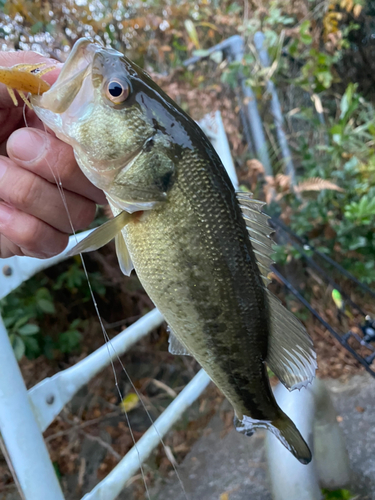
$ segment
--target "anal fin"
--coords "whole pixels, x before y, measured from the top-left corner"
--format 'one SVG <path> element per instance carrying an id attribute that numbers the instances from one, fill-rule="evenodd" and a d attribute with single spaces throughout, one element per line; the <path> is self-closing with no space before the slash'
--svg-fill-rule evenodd
<path id="1" fill-rule="evenodd" d="M 169 333 L 169 347 L 168 349 L 171 354 L 178 355 L 184 355 L 191 356 L 190 352 L 187 349 L 182 343 L 176 336 L 173 332 L 171 328 L 168 326 L 167 330 Z"/>
<path id="2" fill-rule="evenodd" d="M 314 377 L 317 368 L 316 357 L 312 341 L 302 323 L 290 312 L 284 307 L 277 297 L 267 290 L 271 323 L 268 350 L 268 354 L 266 360 L 267 364 L 283 384 L 289 390 L 299 389 L 311 383 Z"/>

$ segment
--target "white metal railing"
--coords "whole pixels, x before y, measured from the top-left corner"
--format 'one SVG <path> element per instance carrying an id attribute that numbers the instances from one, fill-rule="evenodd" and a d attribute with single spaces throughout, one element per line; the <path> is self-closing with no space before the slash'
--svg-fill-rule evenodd
<path id="1" fill-rule="evenodd" d="M 100 371 L 111 363 L 112 359 L 125 352 L 140 339 L 162 323 L 164 319 L 156 308 L 111 340 L 111 347 L 103 346 L 75 365 L 46 379 L 27 391 L 5 327 L 0 314 L 0 446 L 6 458 L 22 497 L 26 500 L 65 500 L 49 456 L 42 433 L 72 398 L 76 392 Z M 112 471 L 90 492 L 83 496 L 84 500 L 114 500 L 124 487 L 126 483 L 140 467 L 140 462 L 145 460 L 172 426 L 189 406 L 197 399 L 210 382 L 208 375 L 202 369 L 169 406 L 137 443 L 137 450 L 133 447 Z M 71 237 L 68 248 L 58 256 L 44 260 L 18 256 L 0 260 L 0 299 L 6 296 L 25 281 L 38 272 L 64 260 L 68 251 L 76 244 L 76 237 Z M 220 113 L 217 112 L 206 117 L 200 124 L 210 139 L 227 169 L 233 183 L 237 188 L 237 179 Z M 88 232 L 77 235 L 79 240 L 86 236 Z"/>

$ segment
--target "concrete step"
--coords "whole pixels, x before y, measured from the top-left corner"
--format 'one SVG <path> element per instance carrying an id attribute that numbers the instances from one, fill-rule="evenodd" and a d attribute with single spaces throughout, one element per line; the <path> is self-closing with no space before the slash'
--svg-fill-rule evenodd
<path id="1" fill-rule="evenodd" d="M 204 435 L 193 447 L 180 467 L 179 472 L 189 500 L 271 500 L 271 495 L 268 487 L 267 468 L 264 449 L 264 432 L 257 432 L 251 437 L 247 438 L 239 434 L 233 429 L 227 432 L 227 419 L 223 420 L 219 413 L 212 419 Z M 375 379 L 367 374 L 355 376 L 345 383 L 335 380 L 326 380 L 338 416 L 338 420 L 345 436 L 352 472 L 349 489 L 356 495 L 356 500 L 375 500 Z M 159 500 L 171 499 L 178 500 L 187 500 L 179 483 L 174 475 L 163 488 L 153 492 L 152 499 Z"/>

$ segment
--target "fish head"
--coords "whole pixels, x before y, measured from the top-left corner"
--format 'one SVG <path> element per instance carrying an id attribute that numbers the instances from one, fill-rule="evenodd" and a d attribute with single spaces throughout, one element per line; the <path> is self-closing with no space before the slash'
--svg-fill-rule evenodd
<path id="1" fill-rule="evenodd" d="M 103 47 L 83 37 L 74 46 L 58 78 L 50 90 L 39 96 L 31 96 L 31 103 L 38 117 L 62 140 L 72 146 L 79 164 L 86 176 L 99 188 L 105 190 L 109 188 L 118 174 L 137 156 L 147 141 L 154 133 L 154 128 L 139 98 L 140 85 L 144 86 L 143 79 L 144 72 L 117 50 Z"/>

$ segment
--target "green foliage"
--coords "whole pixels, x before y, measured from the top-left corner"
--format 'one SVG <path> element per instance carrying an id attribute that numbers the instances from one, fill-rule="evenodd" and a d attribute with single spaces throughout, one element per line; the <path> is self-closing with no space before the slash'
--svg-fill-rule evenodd
<path id="1" fill-rule="evenodd" d="M 270 137 L 275 131 L 268 115 L 268 101 L 265 85 L 269 77 L 274 80 L 280 94 L 294 93 L 295 88 L 312 98 L 314 105 L 293 108 L 293 131 L 289 134 L 295 163 L 301 181 L 316 177 L 329 180 L 341 188 L 342 192 L 321 189 L 313 194 L 302 192 L 295 196 L 292 189 L 286 194 L 282 193 L 279 202 L 294 231 L 311 239 L 314 245 L 321 248 L 367 284 L 375 281 L 375 255 L 373 250 L 375 243 L 375 116 L 374 107 L 359 94 L 356 84 L 350 83 L 340 96 L 338 89 L 339 78 L 337 69 L 348 46 L 348 37 L 359 25 L 336 11 L 338 2 L 330 2 L 328 10 L 323 16 L 298 21 L 293 10 L 280 0 L 268 2 L 267 9 L 257 11 L 239 28 L 250 40 L 250 49 L 243 59 L 230 64 L 222 75 L 222 82 L 236 87 L 239 69 L 244 76 L 246 83 L 254 89 L 263 107 L 262 112 Z M 263 31 L 268 52 L 271 58 L 271 67 L 261 68 L 251 39 L 258 30 Z M 299 252 L 288 245 L 278 249 L 274 257 L 277 262 L 285 264 L 290 257 L 299 258 Z M 280 151 L 270 151 L 276 175 L 280 160 Z M 356 4 L 339 4 L 350 13 Z M 360 12 L 357 5 L 354 18 Z M 320 112 L 320 121 L 316 112 Z"/>
<path id="2" fill-rule="evenodd" d="M 75 319 L 71 324 L 68 330 L 60 334 L 59 335 L 58 342 L 59 350 L 64 353 L 68 353 L 79 348 L 82 339 L 82 335 L 77 328 L 82 326 L 83 322 L 79 319 Z"/>
<path id="3" fill-rule="evenodd" d="M 87 277 L 78 256 L 77 260 L 72 263 L 67 270 L 61 273 L 58 277 L 53 287 L 54 290 L 59 290 L 66 289 L 74 295 L 79 293 L 81 295 L 84 302 L 91 300 L 90 290 L 87 283 Z M 101 296 L 105 296 L 105 287 L 103 284 L 99 273 L 95 272 L 90 272 L 90 282 L 93 292 Z"/>
<path id="4" fill-rule="evenodd" d="M 324 500 L 350 500 L 354 498 L 350 492 L 351 491 L 349 491 L 345 489 L 341 489 L 332 491 L 325 489 L 323 489 L 322 492 Z"/>
<path id="5" fill-rule="evenodd" d="M 337 106 L 336 119 L 330 118 L 326 131 L 326 144 L 309 145 L 304 137 L 301 137 L 296 152 L 300 158 L 301 165 L 308 176 L 317 176 L 331 179 L 344 189 L 342 193 L 327 191 L 320 192 L 316 199 L 307 199 L 302 205 L 296 198 L 292 203 L 294 210 L 291 220 L 292 228 L 299 234 L 306 234 L 321 226 L 321 235 L 315 237 L 315 245 L 328 247 L 329 251 L 360 279 L 368 283 L 375 281 L 375 256 L 373 250 L 375 243 L 375 151 L 374 147 L 375 131 L 375 116 L 373 107 L 358 94 L 354 85 L 349 85 Z M 327 241 L 323 233 L 329 227 L 337 237 Z"/>
<path id="6" fill-rule="evenodd" d="M 18 360 L 25 354 L 29 357 L 33 357 L 39 354 L 41 350 L 39 343 L 36 337 L 41 331 L 37 321 L 45 314 L 53 314 L 55 309 L 50 292 L 44 287 L 37 288 L 34 282 L 30 281 L 30 285 L 23 286 L 0 301 L 0 311 L 3 317 L 5 327 L 8 329 L 10 340 Z"/>
<path id="7" fill-rule="evenodd" d="M 60 353 L 67 354 L 79 350 L 82 337 L 82 331 L 87 327 L 87 321 L 77 318 L 70 321 L 67 317 L 62 317 L 61 307 L 59 303 L 61 293 L 64 297 L 64 302 L 69 303 L 76 299 L 79 303 L 88 301 L 91 297 L 85 274 L 78 262 L 74 261 L 69 265 L 64 264 L 65 270 L 58 275 L 57 279 L 49 280 L 46 275 L 41 274 L 29 280 L 0 301 L 0 311 L 17 359 L 21 359 L 24 354 L 31 359 L 43 354 L 49 358 L 53 358 Z M 94 292 L 98 296 L 104 296 L 106 289 L 101 280 L 99 273 L 90 273 L 90 282 Z M 56 325 L 55 329 L 52 325 Z"/>
<path id="8" fill-rule="evenodd" d="M 333 66 L 337 61 L 340 55 L 336 54 L 333 56 L 323 52 L 318 51 L 312 47 L 309 52 L 305 63 L 301 69 L 301 76 L 297 79 L 297 83 L 303 88 L 316 92 L 320 92 L 330 88 L 335 79 L 335 76 L 333 70 Z"/>

